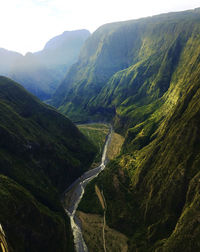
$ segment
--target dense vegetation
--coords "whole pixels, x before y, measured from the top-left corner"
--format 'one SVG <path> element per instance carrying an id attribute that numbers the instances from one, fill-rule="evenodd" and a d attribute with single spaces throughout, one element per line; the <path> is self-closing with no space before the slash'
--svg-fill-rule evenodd
<path id="1" fill-rule="evenodd" d="M 56 92 L 52 101 L 52 104 L 58 107 L 61 111 L 65 113 L 74 121 L 84 121 L 90 119 L 95 119 L 108 120 L 115 116 L 116 125 L 120 128 L 126 129 L 134 124 L 134 119 L 142 121 L 165 102 L 163 95 L 169 88 L 177 71 L 184 71 L 182 66 L 187 63 L 183 63 L 185 54 L 189 50 L 192 54 L 198 41 L 199 27 L 199 9 L 181 13 L 174 13 L 138 20 L 109 24 L 101 27 L 87 40 L 82 49 L 78 62 L 72 66 L 65 79 Z M 175 96 L 173 102 L 179 97 Z"/>
<path id="2" fill-rule="evenodd" d="M 65 79 L 50 102 L 76 122 L 101 121 L 112 121 L 116 130 L 126 138 L 120 155 L 109 163 L 107 167 L 86 189 L 85 195 L 80 205 L 80 210 L 89 213 L 102 215 L 102 209 L 94 190 L 95 184 L 103 191 L 107 206 L 106 213 L 106 222 L 109 227 L 119 231 L 128 237 L 128 251 L 154 251 L 159 252 L 200 251 L 199 203 L 200 199 L 200 170 L 200 102 L 200 9 L 189 11 L 172 13 L 131 21 L 108 24 L 99 28 L 84 44 L 78 62 L 71 67 Z M 50 107 L 44 105 L 11 80 L 1 77 L 0 82 L 0 203 L 0 220 L 7 235 L 11 251 L 60 251 L 73 250 L 69 228 L 59 201 L 59 194 L 90 165 L 94 156 L 95 149 L 70 121 Z M 47 49 L 52 49 L 58 43 L 57 39 L 47 44 Z M 100 136 L 95 131 L 94 139 Z M 88 217 L 82 213 L 83 219 Z M 88 247 L 96 247 L 95 243 Z M 87 237 L 91 237 L 88 230 Z M 113 232 L 110 228 L 109 235 Z M 86 133 L 87 129 L 81 129 Z"/>
<path id="3" fill-rule="evenodd" d="M 28 251 L 73 251 L 73 246 L 69 223 L 60 202 L 60 194 L 79 176 L 90 166 L 95 154 L 95 149 L 92 145 L 67 118 L 59 113 L 55 109 L 43 104 L 18 84 L 4 77 L 0 77 L 0 200 L 0 222 L 4 229 L 11 251 L 19 252 Z"/>
<path id="4" fill-rule="evenodd" d="M 199 117 L 200 109 L 199 100 L 200 90 L 199 86 L 200 76 L 199 70 L 197 76 L 196 73 L 193 80 L 195 84 L 188 87 L 183 96 L 172 113 L 165 119 L 158 129 L 157 136 L 150 144 L 138 151 L 130 152 L 121 156 L 117 160 L 110 162 L 106 170 L 98 177 L 97 181 L 92 182 L 86 190 L 86 194 L 81 204 L 80 209 L 91 213 L 102 213 L 94 190 L 94 184 L 96 183 L 104 189 L 104 195 L 107 201 L 107 222 L 109 226 L 119 230 L 129 236 L 129 250 L 132 251 L 139 249 L 139 251 L 198 251 L 200 247 L 199 240 L 200 231 L 199 224 L 199 170 L 200 160 Z"/>
<path id="5" fill-rule="evenodd" d="M 62 34 L 53 38 L 47 42 L 43 50 L 35 53 L 28 53 L 24 56 L 21 55 L 14 52 L 7 51 L 3 49 L 0 49 L 0 74 L 9 77 L 23 85 L 25 88 L 38 97 L 43 100 L 48 99 L 56 89 L 65 76 L 67 71 L 71 65 L 77 61 L 80 50 L 83 44 L 90 34 L 88 30 L 79 30 L 75 31 L 66 31 Z"/>
<path id="6" fill-rule="evenodd" d="M 77 126 L 82 133 L 91 141 L 96 148 L 97 149 L 97 153 L 94 160 L 93 165 L 93 167 L 96 167 L 100 163 L 102 155 L 105 142 L 107 136 L 109 132 L 109 125 L 100 123 L 96 124 L 95 123 L 93 124 L 81 124 L 77 125 Z"/>
<path id="7" fill-rule="evenodd" d="M 103 189 L 107 204 L 107 224 L 128 236 L 129 240 L 129 251 L 200 251 L 199 204 L 199 187 L 200 141 L 199 137 L 200 109 L 200 8 L 192 11 L 166 14 L 133 21 L 115 23 L 102 26 L 87 40 L 82 50 L 78 62 L 72 66 L 65 80 L 56 92 L 52 102 L 57 107 L 75 121 L 100 120 L 113 120 L 115 129 L 126 137 L 121 155 L 115 160 L 110 162 L 106 170 L 86 188 L 86 194 L 80 206 L 81 210 L 91 213 L 102 213 L 94 189 L 94 182 Z"/>

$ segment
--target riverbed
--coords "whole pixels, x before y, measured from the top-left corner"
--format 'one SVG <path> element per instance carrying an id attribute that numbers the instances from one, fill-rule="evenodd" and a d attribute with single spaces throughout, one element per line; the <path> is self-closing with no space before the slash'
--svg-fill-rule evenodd
<path id="1" fill-rule="evenodd" d="M 108 146 L 111 140 L 112 130 L 112 128 L 111 128 L 105 143 L 101 161 L 101 164 L 97 167 L 93 169 L 86 172 L 80 177 L 70 186 L 67 189 L 64 193 L 62 200 L 64 208 L 70 219 L 71 225 L 72 230 L 74 238 L 74 242 L 75 248 L 77 252 L 87 252 L 88 250 L 82 235 L 81 227 L 79 219 L 76 216 L 76 211 L 81 200 L 84 194 L 85 188 L 90 181 L 96 177 L 97 177 L 100 172 L 105 168 L 107 161 L 107 154 Z"/>

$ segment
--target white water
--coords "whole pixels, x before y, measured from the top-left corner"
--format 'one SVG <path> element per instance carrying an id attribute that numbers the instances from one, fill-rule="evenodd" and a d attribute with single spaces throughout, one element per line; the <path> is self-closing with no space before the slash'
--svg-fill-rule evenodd
<path id="1" fill-rule="evenodd" d="M 106 141 L 103 152 L 100 166 L 97 167 L 84 173 L 80 178 L 78 178 L 71 188 L 64 194 L 64 197 L 63 202 L 65 210 L 70 218 L 71 226 L 74 238 L 74 244 L 77 252 L 88 252 L 88 250 L 82 235 L 80 224 L 78 219 L 75 215 L 77 208 L 84 194 L 84 190 L 87 184 L 93 179 L 98 176 L 101 171 L 105 168 L 106 164 L 106 160 L 107 150 L 110 140 L 111 140 L 112 128 L 111 129 Z M 65 199 L 69 193 L 71 194 L 70 203 L 66 204 L 69 206 L 66 206 L 65 201 Z"/>

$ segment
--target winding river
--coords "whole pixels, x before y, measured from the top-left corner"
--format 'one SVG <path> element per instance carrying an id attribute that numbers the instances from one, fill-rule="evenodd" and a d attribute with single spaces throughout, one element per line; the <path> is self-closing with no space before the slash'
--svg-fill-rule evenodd
<path id="1" fill-rule="evenodd" d="M 73 183 L 64 193 L 63 199 L 62 199 L 64 207 L 64 208 L 66 212 L 70 218 L 71 226 L 74 238 L 74 242 L 76 251 L 79 252 L 87 252 L 88 250 L 82 235 L 81 227 L 79 219 L 75 216 L 76 211 L 81 199 L 83 196 L 86 185 L 93 179 L 98 176 L 99 173 L 105 168 L 107 160 L 106 155 L 107 157 L 107 149 L 111 139 L 112 131 L 112 127 L 107 137 L 103 152 L 100 166 L 86 172 Z"/>

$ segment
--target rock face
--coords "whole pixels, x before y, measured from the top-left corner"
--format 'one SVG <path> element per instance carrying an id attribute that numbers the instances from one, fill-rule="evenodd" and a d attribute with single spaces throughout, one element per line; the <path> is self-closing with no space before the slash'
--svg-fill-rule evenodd
<path id="1" fill-rule="evenodd" d="M 59 113 L 54 109 L 42 103 L 18 84 L 4 77 L 0 77 L 0 187 L 0 221 L 5 231 L 10 251 L 73 251 L 73 246 L 70 228 L 68 221 L 60 202 L 60 194 L 79 176 L 90 166 L 94 156 L 94 148 L 72 123 L 69 119 Z"/>
<path id="2" fill-rule="evenodd" d="M 21 55 L 14 52 L 10 52 L 5 50 L 4 49 L 0 50 L 0 74 L 9 77 L 18 82 L 22 84 L 25 88 L 38 97 L 43 100 L 49 98 L 66 75 L 68 69 L 71 65 L 77 61 L 80 50 L 82 46 L 85 41 L 90 35 L 89 31 L 85 30 L 77 30 L 75 31 L 66 31 L 62 34 L 53 38 L 47 42 L 43 50 L 35 53 L 28 53 L 24 56 Z"/>
<path id="3" fill-rule="evenodd" d="M 107 222 L 110 227 L 117 229 L 129 237 L 129 251 L 200 251 L 199 235 L 200 237 L 199 218 L 200 212 L 198 207 L 199 197 L 200 134 L 199 130 L 200 116 L 200 56 L 200 8 L 195 10 L 176 13 L 171 13 L 143 19 L 106 25 L 99 28 L 86 42 L 81 52 L 78 62 L 71 67 L 64 81 L 56 92 L 52 100 L 53 104 L 75 121 L 80 121 L 112 119 L 116 130 L 125 136 L 125 140 L 121 156 L 109 164 L 107 169 L 96 180 L 89 185 L 80 208 L 84 211 L 92 213 L 100 213 L 100 208 L 94 192 L 94 182 L 103 188 L 107 204 Z"/>

